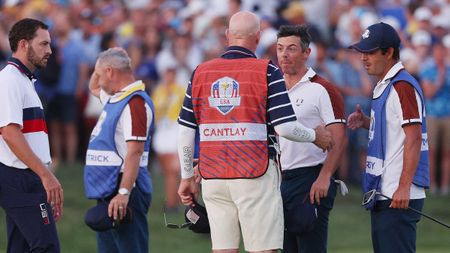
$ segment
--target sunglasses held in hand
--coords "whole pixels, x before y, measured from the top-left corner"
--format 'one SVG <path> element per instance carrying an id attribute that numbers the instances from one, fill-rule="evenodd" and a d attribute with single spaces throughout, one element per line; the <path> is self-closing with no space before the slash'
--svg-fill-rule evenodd
<path id="1" fill-rule="evenodd" d="M 176 229 L 180 229 L 190 227 L 188 226 L 192 225 L 192 222 L 187 222 L 180 225 L 173 223 L 167 222 L 166 214 L 165 212 L 163 213 L 164 217 L 165 225 L 167 228 Z"/>

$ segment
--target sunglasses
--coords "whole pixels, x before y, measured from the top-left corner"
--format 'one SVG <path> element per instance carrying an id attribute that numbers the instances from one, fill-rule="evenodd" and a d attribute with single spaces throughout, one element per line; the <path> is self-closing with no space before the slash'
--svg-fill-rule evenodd
<path id="1" fill-rule="evenodd" d="M 377 192 L 376 189 L 374 189 L 369 191 L 365 193 L 364 192 L 362 203 L 363 207 L 364 206 L 368 204 L 372 201 L 373 201 L 373 200 L 377 194 L 381 194 Z"/>
<path id="2" fill-rule="evenodd" d="M 166 214 L 165 212 L 163 213 L 164 217 L 165 225 L 167 228 L 176 229 L 181 229 L 189 227 L 191 224 L 192 226 L 192 222 L 187 222 L 180 225 L 173 223 L 167 222 Z"/>

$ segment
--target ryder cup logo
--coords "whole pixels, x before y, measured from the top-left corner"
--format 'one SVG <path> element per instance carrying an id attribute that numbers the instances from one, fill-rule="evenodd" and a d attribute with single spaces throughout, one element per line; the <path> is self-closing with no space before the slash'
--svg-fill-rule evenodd
<path id="1" fill-rule="evenodd" d="M 211 96 L 208 98 L 210 107 L 215 107 L 224 115 L 228 114 L 235 106 L 239 106 L 240 104 L 239 87 L 239 83 L 235 80 L 229 77 L 224 77 L 217 80 L 212 84 L 211 89 Z"/>
<path id="2" fill-rule="evenodd" d="M 374 136 L 375 128 L 375 113 L 372 109 L 371 111 L 370 122 L 369 133 L 368 137 L 369 139 L 369 143 L 373 140 Z"/>
<path id="3" fill-rule="evenodd" d="M 363 32 L 362 37 L 362 39 L 365 39 L 369 37 L 370 33 L 371 32 L 367 29 Z"/>

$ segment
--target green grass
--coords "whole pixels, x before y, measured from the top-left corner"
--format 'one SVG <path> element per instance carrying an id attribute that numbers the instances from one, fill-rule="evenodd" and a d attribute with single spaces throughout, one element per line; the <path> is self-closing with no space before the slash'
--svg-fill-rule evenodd
<path id="1" fill-rule="evenodd" d="M 58 168 L 57 175 L 63 185 L 65 197 L 64 216 L 58 224 L 58 229 L 63 253 L 96 253 L 95 233 L 84 224 L 83 219 L 85 212 L 95 201 L 85 200 L 82 177 L 82 165 Z M 340 196 L 336 199 L 334 208 L 330 217 L 329 244 L 329 253 L 364 253 L 372 252 L 370 236 L 370 224 L 369 213 L 360 207 L 361 192 L 357 187 L 351 187 L 349 196 L 344 198 Z M 162 190 L 162 177 L 158 169 L 152 169 L 154 188 L 154 193 L 151 210 L 148 216 L 150 227 L 150 247 L 152 253 L 202 253 L 210 252 L 211 243 L 208 236 L 198 235 L 186 229 L 168 229 L 164 227 L 163 208 L 164 198 Z M 423 217 L 418 227 L 417 252 L 430 253 L 450 253 L 450 230 L 443 227 Z M 450 224 L 450 210 L 449 205 L 450 197 L 432 197 L 426 199 L 424 212 L 436 217 Z M 6 239 L 4 213 L 0 208 L 0 253 L 6 252 Z M 179 215 L 169 215 L 168 218 L 171 222 L 184 223 L 183 216 Z"/>

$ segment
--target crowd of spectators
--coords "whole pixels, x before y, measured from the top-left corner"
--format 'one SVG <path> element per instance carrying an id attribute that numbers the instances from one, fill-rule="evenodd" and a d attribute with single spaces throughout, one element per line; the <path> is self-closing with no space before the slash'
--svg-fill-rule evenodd
<path id="1" fill-rule="evenodd" d="M 101 109 L 98 103 L 88 95 L 87 88 L 88 78 L 92 72 L 98 53 L 110 47 L 121 46 L 127 50 L 131 58 L 136 77 L 144 81 L 148 92 L 152 95 L 154 90 L 171 97 L 160 89 L 177 90 L 174 86 L 186 87 L 192 72 L 200 62 L 220 56 L 226 45 L 225 31 L 228 18 L 239 10 L 250 10 L 262 18 L 262 37 L 256 52 L 259 57 L 269 58 L 276 63 L 276 36 L 279 26 L 285 24 L 307 24 L 313 39 L 312 53 L 308 64 L 324 77 L 338 85 L 345 99 L 346 113 L 352 112 L 357 104 L 361 105 L 366 115 L 369 114 L 371 92 L 374 82 L 367 74 L 359 58 L 359 54 L 346 49 L 353 42 L 358 41 L 365 28 L 370 25 L 382 21 L 394 27 L 402 38 L 401 60 L 409 72 L 416 76 L 423 86 L 427 104 L 427 117 L 431 119 L 430 128 L 430 154 L 433 192 L 449 193 L 450 175 L 450 44 L 450 0 L 263 0 L 88 0 L 0 0 L 0 65 L 4 65 L 10 54 L 7 35 L 11 25 L 20 18 L 29 17 L 40 19 L 50 26 L 53 54 L 47 68 L 39 73 L 36 88 L 45 103 L 48 118 L 53 160 L 57 163 L 73 163 L 84 151 L 90 131 Z M 367 132 L 360 130 L 349 134 L 347 155 L 343 158 L 339 176 L 353 182 L 359 182 L 361 169 L 365 167 L 365 151 L 367 143 Z M 172 101 L 165 101 L 164 106 L 170 107 L 169 102 L 180 104 L 176 95 Z"/>

